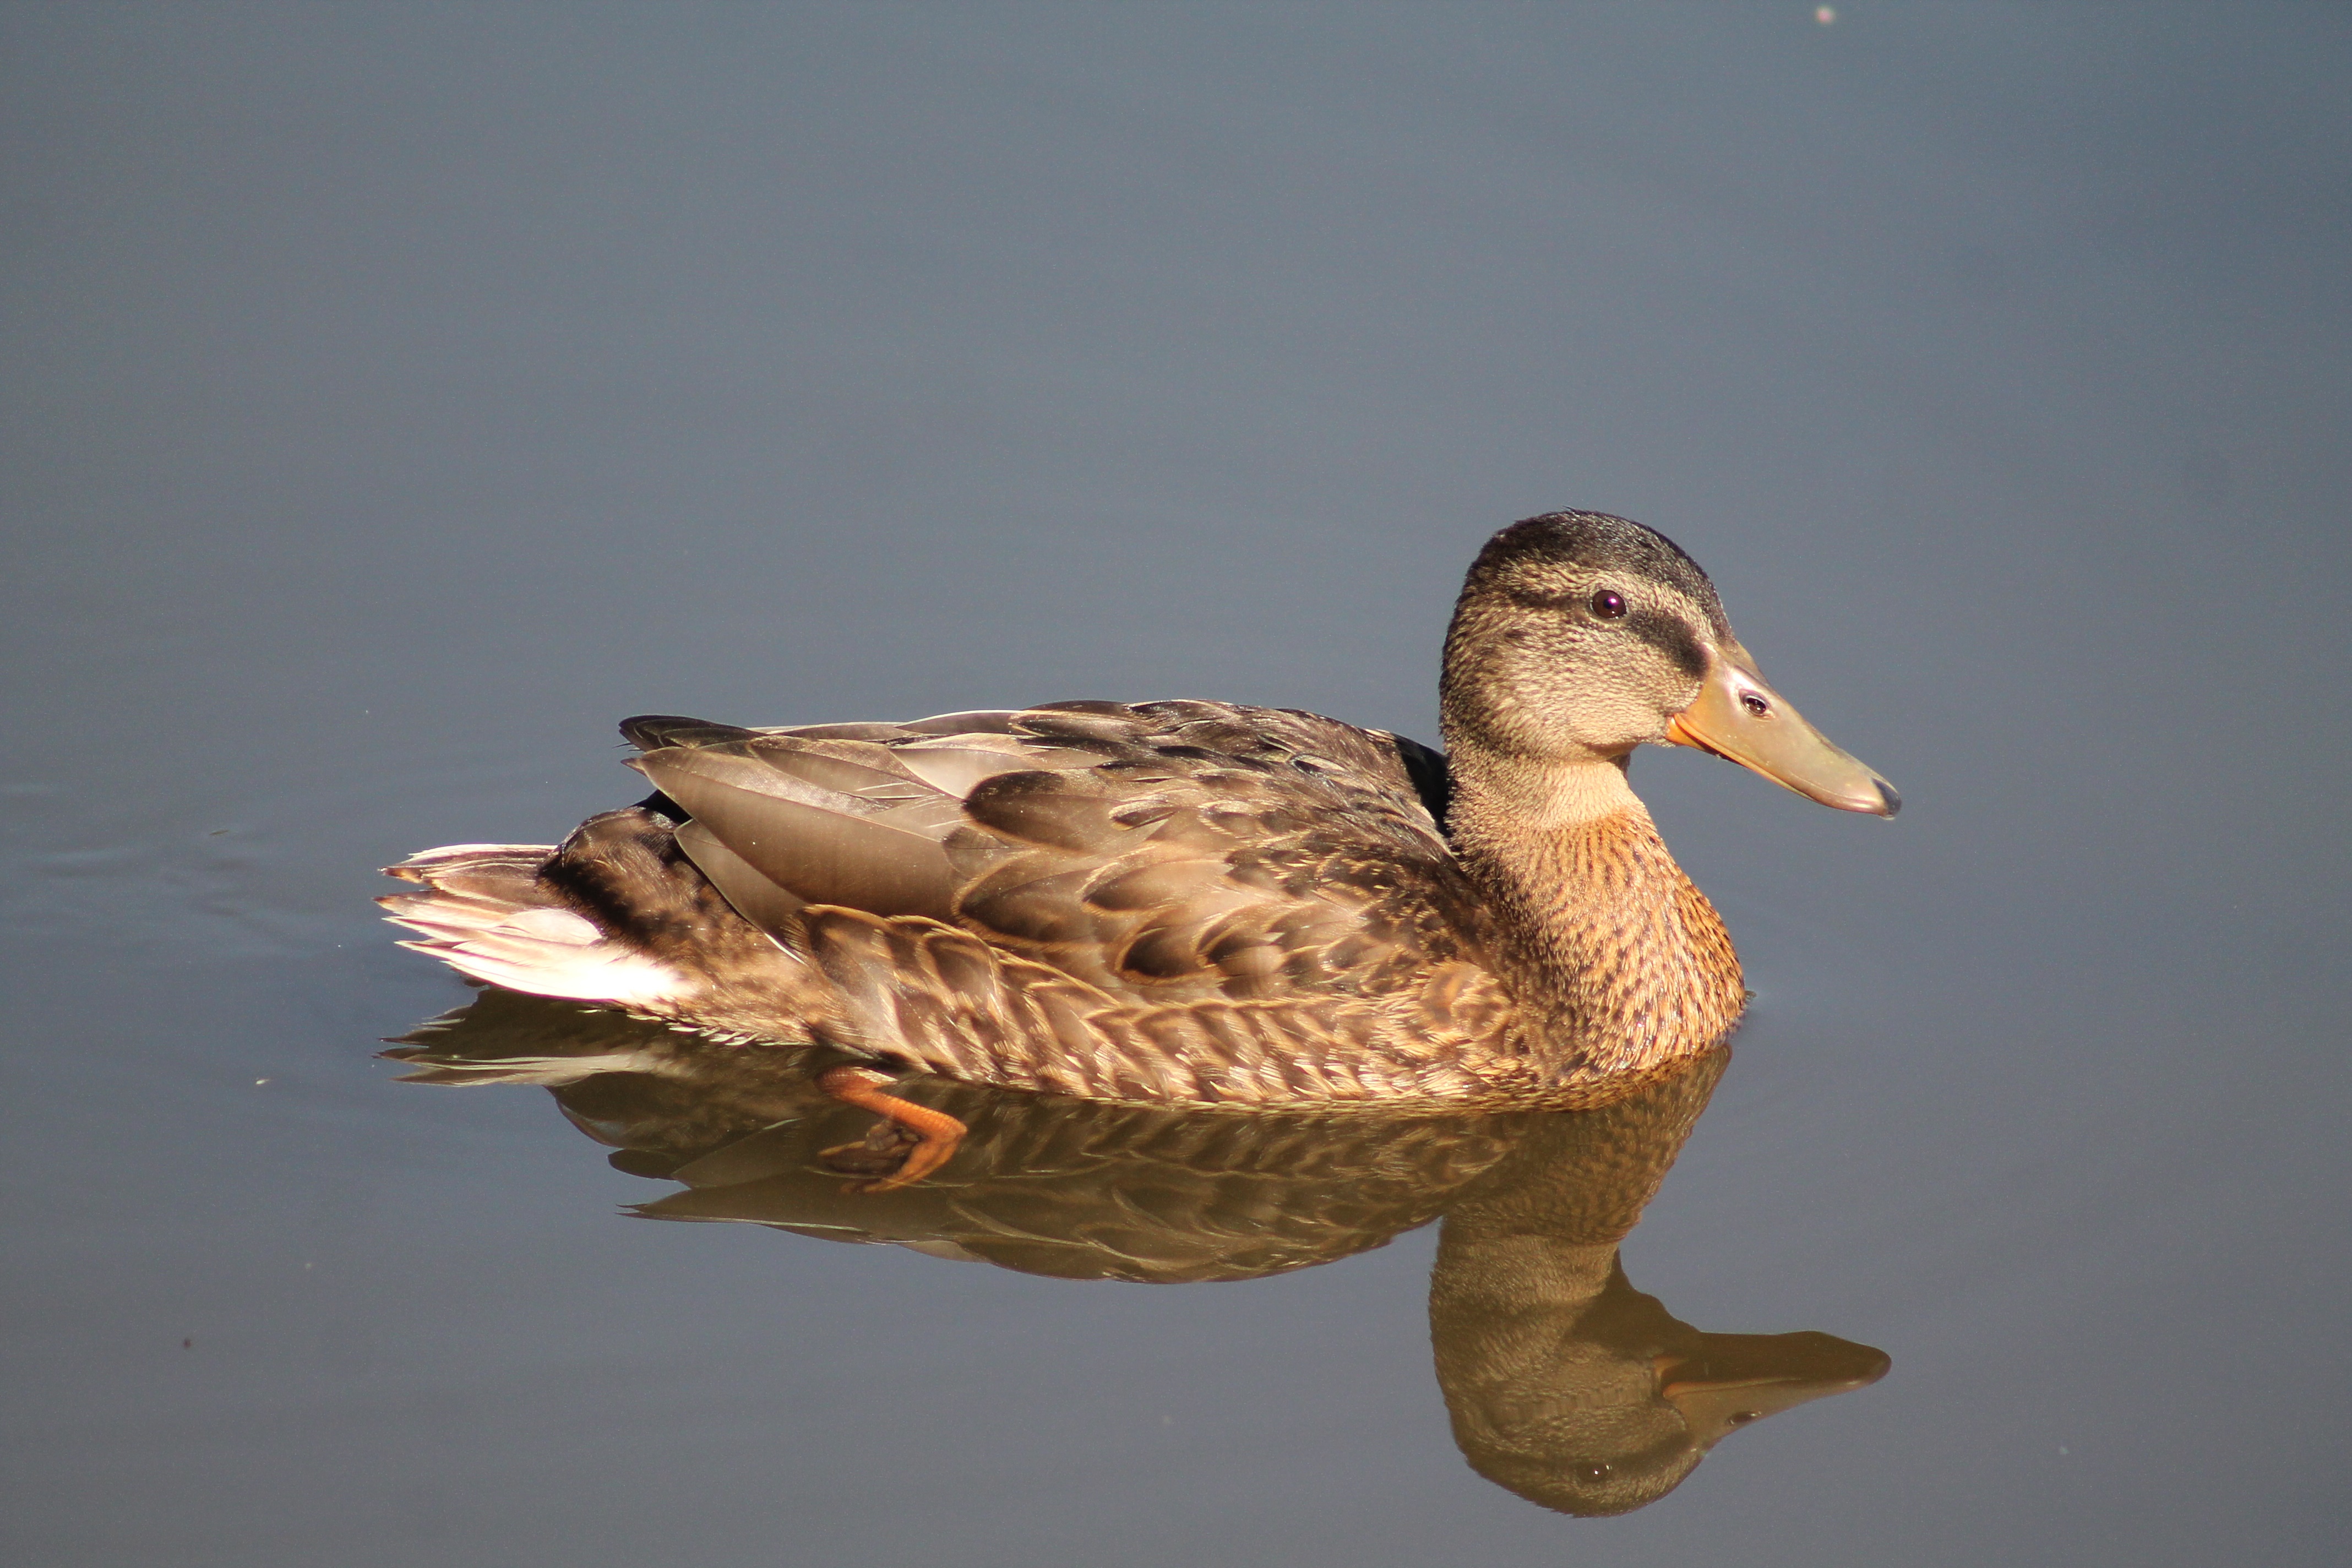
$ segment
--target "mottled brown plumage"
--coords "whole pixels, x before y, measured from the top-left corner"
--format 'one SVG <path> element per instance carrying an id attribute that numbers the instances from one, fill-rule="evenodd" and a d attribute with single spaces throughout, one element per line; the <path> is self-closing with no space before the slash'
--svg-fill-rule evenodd
<path id="1" fill-rule="evenodd" d="M 919 721 L 758 730 L 656 717 L 625 724 L 655 799 L 592 820 L 555 849 L 477 845 L 431 851 L 393 870 L 428 889 L 383 900 L 429 951 L 480 979 L 677 1021 L 737 1040 L 825 1045 L 883 1064 L 999 1086 L 1097 1100 L 1254 1106 L 1592 1104 L 1712 1047 L 1735 1026 L 1743 998 L 1738 963 L 1715 911 L 1676 868 L 1623 775 L 1633 745 L 1680 738 L 1738 758 L 1831 804 L 1892 812 L 1892 797 L 1763 688 L 1698 569 L 1658 534 L 1600 514 L 1559 513 L 1505 529 L 1474 565 L 1448 637 L 1443 694 L 1448 759 L 1392 735 L 1301 712 L 1207 702 L 1074 702 Z"/>

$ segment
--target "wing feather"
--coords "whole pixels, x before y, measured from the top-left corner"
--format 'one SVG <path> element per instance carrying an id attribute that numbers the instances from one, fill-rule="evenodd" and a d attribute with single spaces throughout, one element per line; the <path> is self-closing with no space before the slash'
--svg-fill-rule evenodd
<path id="1" fill-rule="evenodd" d="M 737 908 L 796 950 L 804 942 L 879 1036 L 904 1029 L 947 1052 L 950 1026 L 1107 1047 L 1109 1032 L 1147 1030 L 1132 1042 L 1151 1056 L 1217 1064 L 1270 1084 L 1297 1071 L 1295 1033 L 1327 1028 L 1345 1037 L 1351 1014 L 1307 1005 L 1428 991 L 1437 973 L 1480 967 L 1484 915 L 1427 805 L 1443 760 L 1397 737 L 1299 712 L 1181 700 L 1133 706 L 1096 701 L 940 716 L 909 724 L 844 724 L 751 731 L 678 719 L 631 721 L 633 737 L 659 743 L 633 762 L 691 818 L 679 843 Z M 1024 977 L 1016 1005 L 998 987 L 969 1015 L 950 1000 L 957 985 L 907 984 L 908 973 L 978 986 L 984 968 L 1012 964 Z M 1268 1016 L 1213 1012 L 1187 1022 L 1181 1009 L 1208 1002 L 1307 1006 L 1270 1037 Z M 899 916 L 935 923 L 924 941 L 885 935 Z"/>
<path id="2" fill-rule="evenodd" d="M 952 874 L 935 821 L 926 819 L 924 805 L 951 816 L 951 804 L 932 791 L 929 799 L 900 804 L 828 787 L 806 774 L 840 779 L 840 772 L 793 752 L 791 742 L 767 738 L 717 746 L 668 748 L 642 754 L 631 762 L 715 840 L 770 881 L 806 903 L 841 904 L 881 914 L 947 915 L 951 910 Z M 758 922 L 761 919 L 738 901 L 738 910 Z M 680 840 L 691 857 L 696 847 Z"/>

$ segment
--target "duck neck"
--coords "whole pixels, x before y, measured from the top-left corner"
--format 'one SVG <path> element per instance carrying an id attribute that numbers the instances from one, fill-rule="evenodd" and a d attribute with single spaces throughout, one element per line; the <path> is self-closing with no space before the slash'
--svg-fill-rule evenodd
<path id="1" fill-rule="evenodd" d="M 1560 1078 L 1653 1069 L 1706 1050 L 1727 1036 L 1745 1005 L 1740 969 L 1727 934 L 1714 908 L 1678 868 L 1626 780 L 1624 760 L 1600 755 L 1574 760 L 1498 754 L 1473 743 L 1448 749 L 1454 786 L 1448 827 L 1457 855 L 1496 914 L 1496 965 L 1534 1029 L 1526 1048 Z"/>

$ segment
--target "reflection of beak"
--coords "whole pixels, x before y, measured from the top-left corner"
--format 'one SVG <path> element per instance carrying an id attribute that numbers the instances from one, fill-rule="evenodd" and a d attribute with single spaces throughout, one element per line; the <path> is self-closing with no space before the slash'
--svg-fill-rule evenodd
<path id="1" fill-rule="evenodd" d="M 1706 1334 L 1700 1353 L 1686 1358 L 1662 1354 L 1655 1363 L 1662 1396 L 1677 1409 L 1699 1447 L 1707 1447 L 1738 1427 L 1809 1401 L 1865 1386 L 1885 1375 L 1892 1362 L 1883 1352 L 1824 1334 L 1808 1331 L 1776 1335 Z"/>
<path id="2" fill-rule="evenodd" d="M 1699 698 L 1667 724 L 1667 741 L 1707 751 L 1746 766 L 1803 795 L 1834 808 L 1893 817 L 1901 803 L 1894 787 L 1874 771 L 1828 741 L 1761 679 L 1751 657 L 1732 640 L 1711 653 Z"/>

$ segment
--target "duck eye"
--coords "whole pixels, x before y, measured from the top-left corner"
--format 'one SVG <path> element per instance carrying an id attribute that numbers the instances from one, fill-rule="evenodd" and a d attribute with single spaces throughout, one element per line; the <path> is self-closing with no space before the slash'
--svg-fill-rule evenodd
<path id="1" fill-rule="evenodd" d="M 1589 602 L 1590 609 L 1595 616 L 1605 619 L 1622 618 L 1626 613 L 1627 605 L 1622 595 L 1612 590 L 1602 589 L 1595 592 Z"/>

